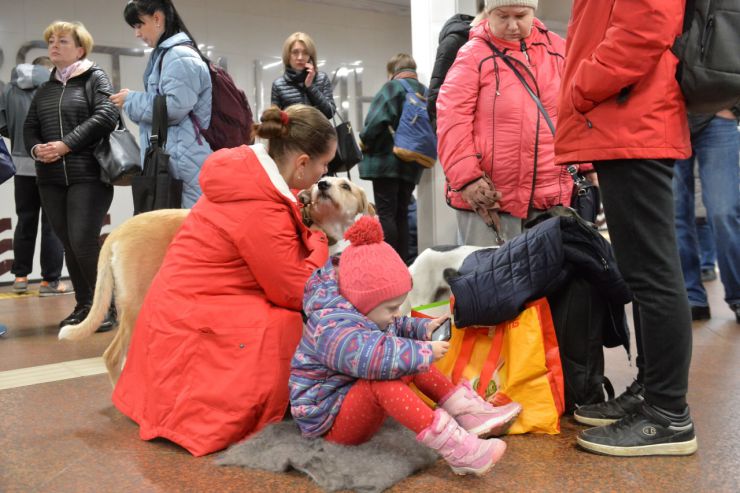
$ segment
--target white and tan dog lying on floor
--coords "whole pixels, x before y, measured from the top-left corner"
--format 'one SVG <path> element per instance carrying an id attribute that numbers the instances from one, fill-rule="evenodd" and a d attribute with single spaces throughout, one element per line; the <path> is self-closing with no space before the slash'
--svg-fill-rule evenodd
<path id="1" fill-rule="evenodd" d="M 92 306 L 88 315 L 80 324 L 62 327 L 59 333 L 59 339 L 80 340 L 94 333 L 103 321 L 115 293 L 115 302 L 118 315 L 118 330 L 103 356 L 111 382 L 114 386 L 120 374 L 136 320 L 146 294 L 162 262 L 169 245 L 190 210 L 184 209 L 168 209 L 137 215 L 127 220 L 111 232 L 101 250 L 97 270 L 97 282 Z M 330 254 L 336 254 L 343 246 L 343 234 L 359 215 L 366 214 L 375 215 L 375 208 L 368 201 L 363 189 L 345 178 L 335 177 L 324 177 L 310 188 L 301 192 L 298 198 L 304 205 L 304 221 L 317 225 L 326 233 L 330 244 Z"/>

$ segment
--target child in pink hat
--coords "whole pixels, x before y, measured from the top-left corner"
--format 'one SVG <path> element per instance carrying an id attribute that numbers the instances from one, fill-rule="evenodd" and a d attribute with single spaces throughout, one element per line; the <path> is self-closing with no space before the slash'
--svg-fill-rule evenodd
<path id="1" fill-rule="evenodd" d="M 457 474 L 485 474 L 503 455 L 507 446 L 502 440 L 485 438 L 505 433 L 521 411 L 521 406 L 515 402 L 497 408 L 485 401 L 465 382 L 455 387 L 431 362 L 441 359 L 450 347 L 447 341 L 430 341 L 430 335 L 448 316 L 432 319 L 401 317 L 399 310 L 413 284 L 408 268 L 391 246 L 383 241 L 382 229 L 377 219 L 366 216 L 359 219 L 344 235 L 350 243 L 339 260 L 331 259 L 308 280 L 304 297 L 304 310 L 308 318 L 301 341 L 292 361 L 290 384 L 291 412 L 305 437 L 319 437 L 344 445 L 356 445 L 368 441 L 378 430 L 388 415 L 417 434 L 417 440 L 439 452 Z M 434 411 L 408 386 L 413 384 L 438 405 Z"/>

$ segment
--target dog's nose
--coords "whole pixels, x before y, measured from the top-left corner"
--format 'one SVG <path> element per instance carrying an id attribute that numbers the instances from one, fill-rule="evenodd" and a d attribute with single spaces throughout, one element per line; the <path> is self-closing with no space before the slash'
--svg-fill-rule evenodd
<path id="1" fill-rule="evenodd" d="M 318 188 L 321 192 L 322 191 L 329 189 L 331 185 L 329 185 L 331 184 L 327 181 L 322 180 L 318 182 Z"/>

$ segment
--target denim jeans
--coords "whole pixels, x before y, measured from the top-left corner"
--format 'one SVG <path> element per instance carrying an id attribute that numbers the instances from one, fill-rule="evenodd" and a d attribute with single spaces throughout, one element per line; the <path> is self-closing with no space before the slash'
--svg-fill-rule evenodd
<path id="1" fill-rule="evenodd" d="M 725 290 L 725 301 L 731 305 L 740 303 L 740 134 L 734 120 L 715 117 L 703 131 L 692 138 L 693 155 L 698 161 L 699 174 L 702 186 L 702 197 L 715 241 L 720 277 Z M 694 306 L 708 306 L 706 290 L 701 282 L 701 264 L 700 249 L 695 225 L 693 159 L 676 161 L 673 181 L 677 238 L 683 274 L 690 304 Z"/>
<path id="2" fill-rule="evenodd" d="M 696 226 L 700 251 L 700 261 L 702 270 L 714 270 L 716 267 L 716 263 L 717 259 L 713 233 L 712 231 L 710 222 L 705 218 L 701 222 L 697 218 Z"/>

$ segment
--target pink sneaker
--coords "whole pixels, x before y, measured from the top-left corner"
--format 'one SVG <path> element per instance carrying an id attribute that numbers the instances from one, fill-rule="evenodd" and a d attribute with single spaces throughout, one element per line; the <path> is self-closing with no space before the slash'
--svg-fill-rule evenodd
<path id="1" fill-rule="evenodd" d="M 505 434 L 521 412 L 522 408 L 520 404 L 514 402 L 501 406 L 496 407 L 487 402 L 474 391 L 468 381 L 464 380 L 437 404 L 447 411 L 465 430 L 482 438 L 501 435 Z"/>
<path id="2" fill-rule="evenodd" d="M 417 435 L 417 440 L 429 447 L 439 452 L 454 472 L 459 475 L 474 474 L 479 476 L 485 474 L 501 459 L 506 449 L 506 443 L 498 439 L 481 439 L 465 431 L 444 409 L 438 408 L 434 412 L 434 419 L 431 425 Z"/>

